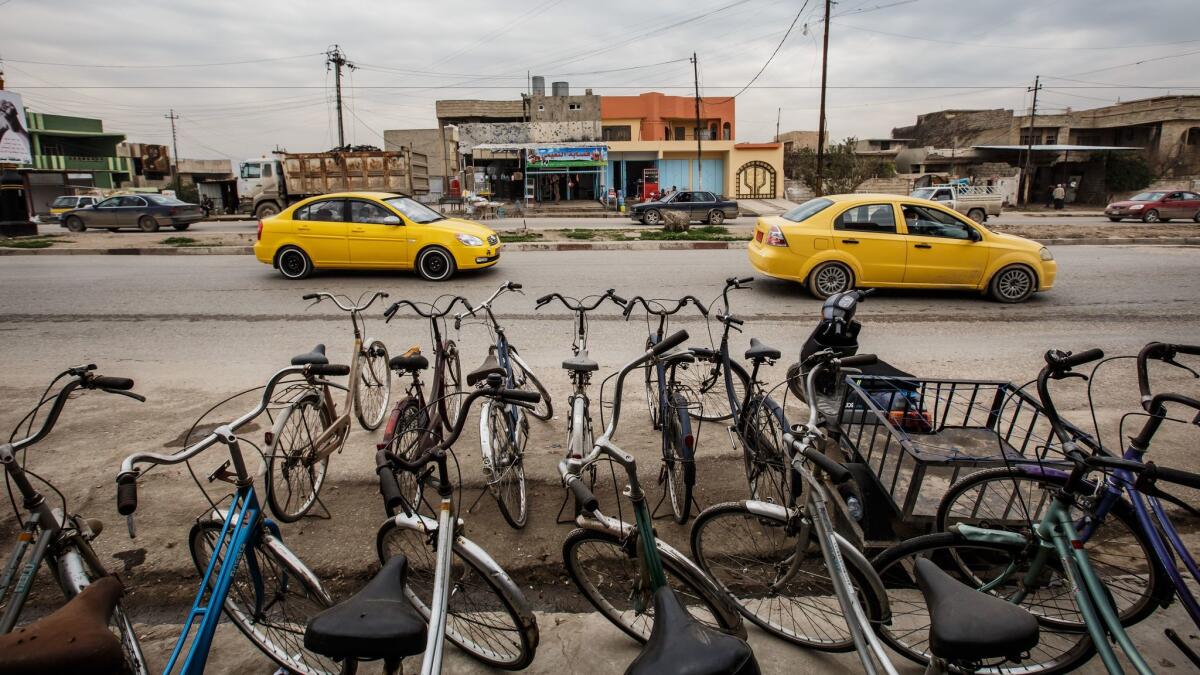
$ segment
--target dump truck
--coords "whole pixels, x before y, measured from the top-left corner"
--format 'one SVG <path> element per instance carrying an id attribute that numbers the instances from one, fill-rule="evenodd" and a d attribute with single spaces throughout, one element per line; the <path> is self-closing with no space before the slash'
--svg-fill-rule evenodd
<path id="1" fill-rule="evenodd" d="M 427 156 L 405 148 L 397 151 L 367 150 L 334 151 L 315 153 L 280 153 L 274 156 L 247 160 L 240 163 L 237 184 L 238 211 L 263 218 L 275 215 L 288 206 L 305 198 L 333 192 L 359 191 L 391 192 L 413 197 L 428 194 L 429 187 Z"/>
<path id="2" fill-rule="evenodd" d="M 986 221 L 987 217 L 1000 215 L 1003 203 L 1003 197 L 999 186 L 977 186 L 948 184 L 914 189 L 909 196 L 935 201 L 955 210 L 982 224 Z"/>

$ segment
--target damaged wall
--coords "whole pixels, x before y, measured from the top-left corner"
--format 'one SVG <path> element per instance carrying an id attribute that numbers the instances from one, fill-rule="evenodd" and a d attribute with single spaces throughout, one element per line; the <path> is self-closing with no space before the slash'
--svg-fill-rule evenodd
<path id="1" fill-rule="evenodd" d="M 490 123 L 464 124 L 458 125 L 460 150 L 466 152 L 480 144 L 552 143 L 571 142 L 595 142 L 601 140 L 601 126 L 599 121 L 574 121 L 568 122 Z"/>
<path id="2" fill-rule="evenodd" d="M 909 147 L 933 147 L 944 148 L 967 147 L 975 145 L 1016 143 L 1017 139 L 1013 137 L 1013 111 L 1006 109 L 987 110 L 947 110 L 919 115 L 915 125 L 893 128 L 892 137 L 914 139 L 909 143 Z"/>

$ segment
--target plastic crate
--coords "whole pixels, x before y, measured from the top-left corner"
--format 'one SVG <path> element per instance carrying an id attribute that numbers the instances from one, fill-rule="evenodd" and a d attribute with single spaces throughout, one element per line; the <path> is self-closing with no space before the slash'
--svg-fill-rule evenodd
<path id="1" fill-rule="evenodd" d="M 903 521 L 928 521 L 934 517 L 941 498 L 956 480 L 976 470 L 1013 463 L 1061 464 L 1066 461 L 1057 439 L 1053 437 L 1048 419 L 1037 397 L 1007 382 L 966 380 L 848 376 L 839 416 L 840 444 L 857 461 L 866 463 Z M 1095 449 L 1093 438 L 1067 422 L 1066 430 L 1080 446 Z"/>

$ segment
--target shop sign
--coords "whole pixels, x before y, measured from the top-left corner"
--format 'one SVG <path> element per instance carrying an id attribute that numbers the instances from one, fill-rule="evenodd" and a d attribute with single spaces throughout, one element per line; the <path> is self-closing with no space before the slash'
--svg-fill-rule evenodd
<path id="1" fill-rule="evenodd" d="M 546 168 L 603 166 L 607 164 L 607 146 L 575 146 L 573 147 L 552 147 L 534 148 L 527 151 L 526 165 L 531 168 Z"/>

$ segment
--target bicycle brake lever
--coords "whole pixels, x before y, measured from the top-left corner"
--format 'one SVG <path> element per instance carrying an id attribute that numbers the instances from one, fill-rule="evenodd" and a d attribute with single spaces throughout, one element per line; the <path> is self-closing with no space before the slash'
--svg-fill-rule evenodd
<path id="1" fill-rule="evenodd" d="M 1082 373 L 1066 371 L 1053 374 L 1050 378 L 1057 380 L 1061 380 L 1071 378 L 1078 378 L 1086 381 L 1088 380 L 1088 376 Z"/>
<path id="2" fill-rule="evenodd" d="M 126 516 L 127 522 L 127 528 L 130 539 L 136 539 L 136 530 L 134 518 L 134 514 L 131 513 Z"/>
<path id="3" fill-rule="evenodd" d="M 100 390 L 107 393 L 116 394 L 128 397 L 143 403 L 146 402 L 146 398 L 133 392 L 103 388 Z"/>
<path id="4" fill-rule="evenodd" d="M 1200 373 L 1185 365 L 1174 360 L 1173 356 L 1172 358 L 1164 359 L 1164 363 L 1166 363 L 1184 370 L 1192 374 L 1194 378 L 1200 379 Z"/>

